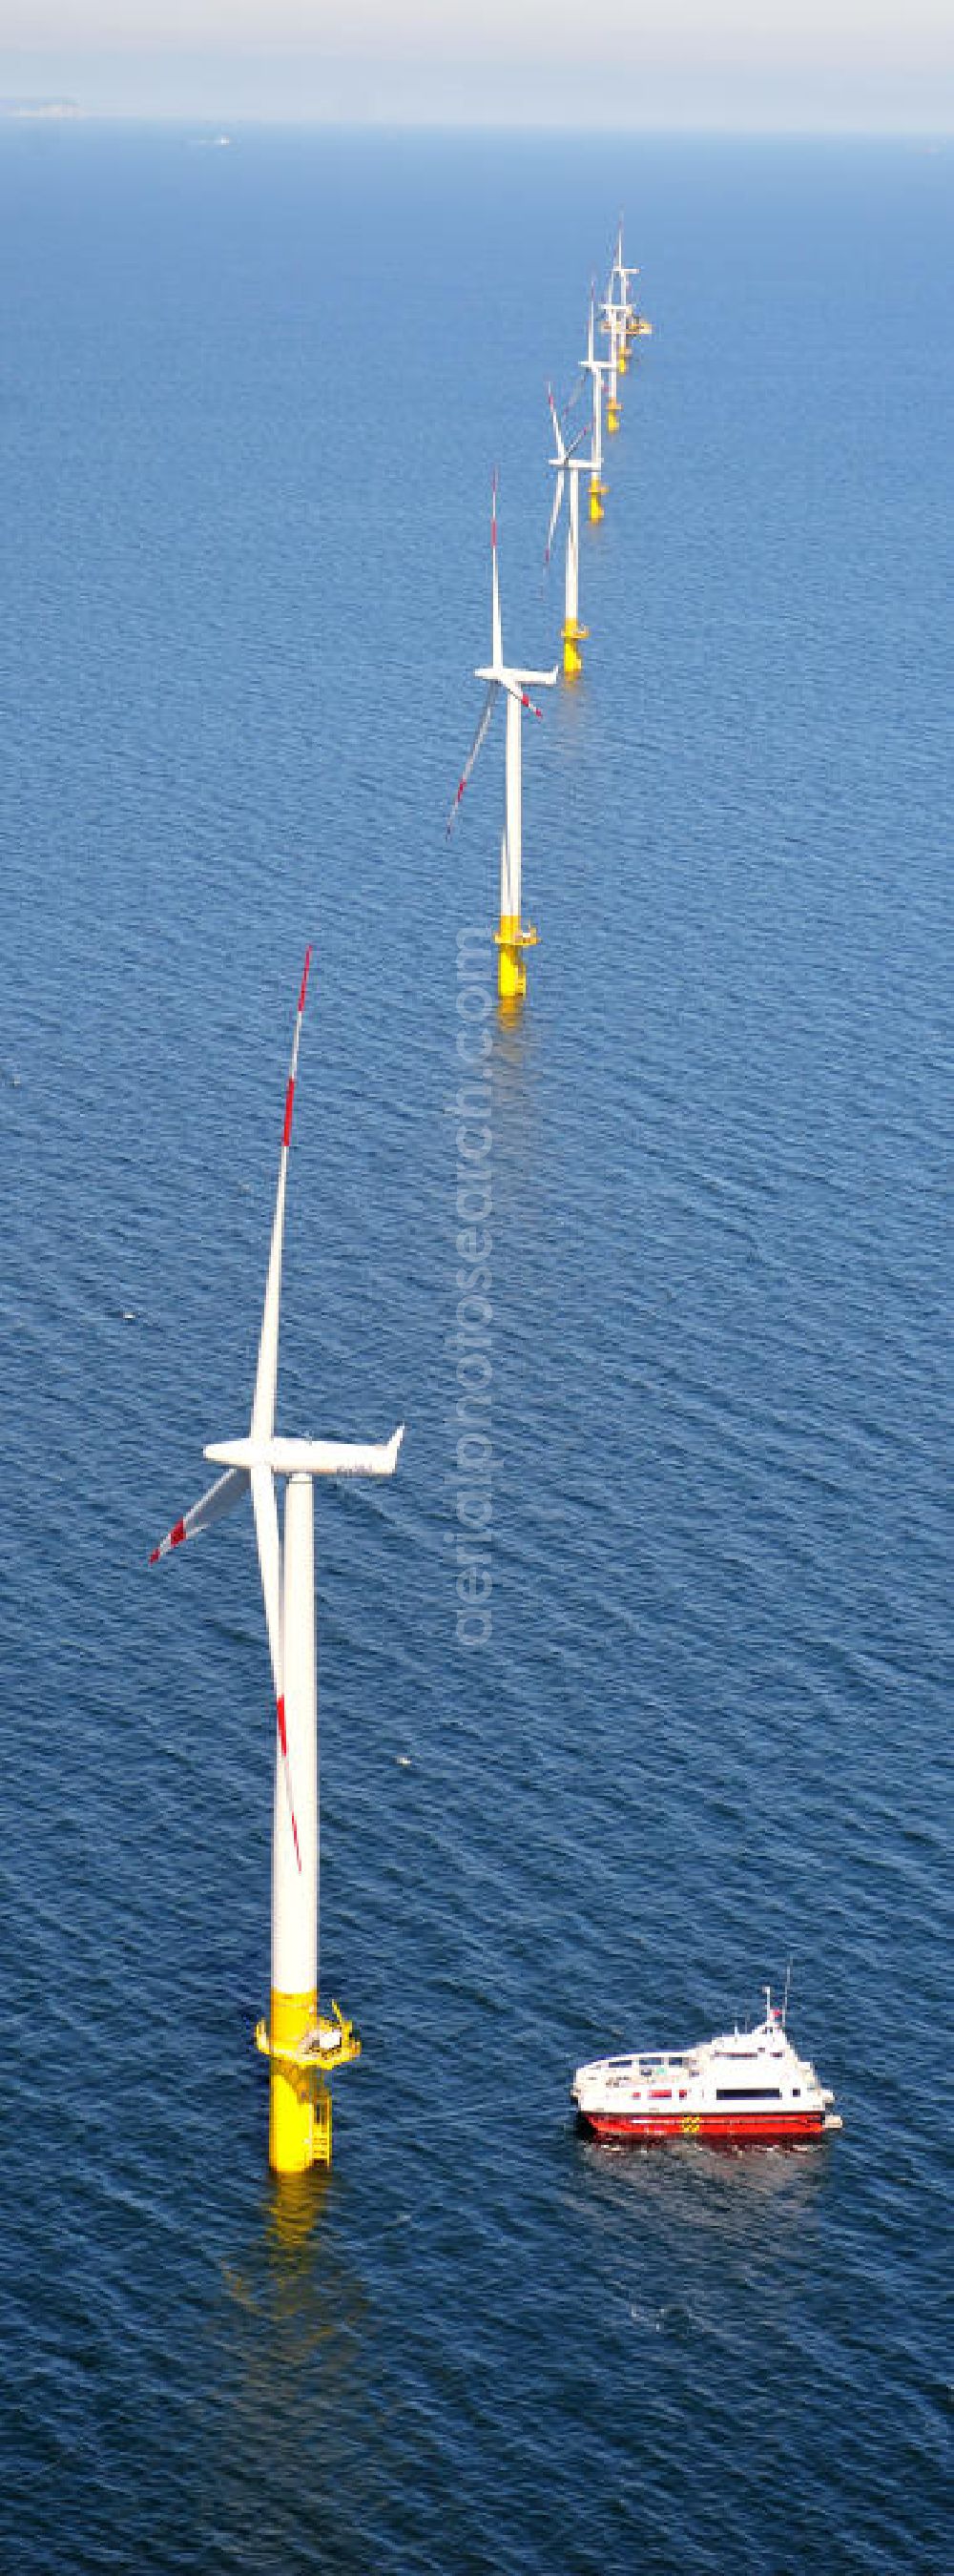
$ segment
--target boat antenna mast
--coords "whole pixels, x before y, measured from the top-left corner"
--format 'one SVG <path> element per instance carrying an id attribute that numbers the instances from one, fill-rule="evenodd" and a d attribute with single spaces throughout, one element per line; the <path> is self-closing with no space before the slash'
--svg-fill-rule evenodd
<path id="1" fill-rule="evenodd" d="M 793 1965 L 791 1956 L 787 1962 L 781 2020 L 783 2031 L 786 2027 L 788 2005 Z"/>

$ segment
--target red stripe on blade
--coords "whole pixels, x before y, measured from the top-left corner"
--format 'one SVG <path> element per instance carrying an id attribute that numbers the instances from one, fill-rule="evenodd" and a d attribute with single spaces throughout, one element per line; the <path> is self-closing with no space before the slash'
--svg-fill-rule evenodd
<path id="1" fill-rule="evenodd" d="M 186 1532 L 184 1520 L 180 1519 L 169 1534 L 169 1546 L 174 1549 L 185 1542 Z"/>
<path id="2" fill-rule="evenodd" d="M 148 1560 L 151 1565 L 160 1560 L 162 1553 L 161 1547 L 157 1547 L 151 1553 Z"/>
<path id="3" fill-rule="evenodd" d="M 297 1865 L 300 1874 L 302 1867 L 300 1847 L 297 1824 L 292 1798 L 289 1771 L 284 1696 L 280 1695 L 276 1702 L 277 1729 L 284 1769 L 286 1790 Z"/>
<path id="4" fill-rule="evenodd" d="M 303 1014 L 312 952 L 310 944 L 306 952 L 298 1004 L 298 1011 L 299 1015 Z"/>
<path id="5" fill-rule="evenodd" d="M 287 1088 L 283 1137 L 282 1141 L 285 1148 L 289 1146 L 291 1138 L 294 1092 L 294 1077 L 290 1077 Z"/>

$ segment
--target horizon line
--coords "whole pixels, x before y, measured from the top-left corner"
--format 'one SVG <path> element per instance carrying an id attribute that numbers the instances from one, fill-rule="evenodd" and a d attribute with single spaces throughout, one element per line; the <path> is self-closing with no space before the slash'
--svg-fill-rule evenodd
<path id="1" fill-rule="evenodd" d="M 56 93 L 12 95 L 0 96 L 0 127 L 23 125 L 90 124 L 166 126 L 191 125 L 350 134 L 365 133 L 590 137 L 609 137 L 675 140 L 698 138 L 733 141 L 804 140 L 930 142 L 936 145 L 954 142 L 954 125 L 923 122 L 887 124 L 836 121 L 740 123 L 689 120 L 677 123 L 660 120 L 619 123 L 595 119 L 456 117 L 452 115 L 372 115 L 346 117 L 294 110 L 259 112 L 246 108 L 231 109 L 86 106 L 74 97 Z"/>

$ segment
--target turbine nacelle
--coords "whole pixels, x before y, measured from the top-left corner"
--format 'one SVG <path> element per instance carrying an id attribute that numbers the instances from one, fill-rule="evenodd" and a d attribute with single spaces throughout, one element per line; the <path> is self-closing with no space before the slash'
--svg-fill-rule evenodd
<path id="1" fill-rule="evenodd" d="M 557 665 L 548 671 L 521 671 L 497 664 L 475 669 L 475 677 L 492 687 L 500 689 L 532 712 L 539 714 L 540 710 L 533 708 L 527 692 L 530 687 L 551 687 L 555 685 L 558 675 Z"/>
<path id="2" fill-rule="evenodd" d="M 404 1432 L 402 1424 L 387 1443 L 365 1444 L 277 1437 L 262 1441 L 253 1437 L 206 1446 L 204 1454 L 211 1462 L 252 1475 L 256 1469 L 265 1469 L 276 1476 L 360 1476 L 383 1477 L 394 1473 Z"/>

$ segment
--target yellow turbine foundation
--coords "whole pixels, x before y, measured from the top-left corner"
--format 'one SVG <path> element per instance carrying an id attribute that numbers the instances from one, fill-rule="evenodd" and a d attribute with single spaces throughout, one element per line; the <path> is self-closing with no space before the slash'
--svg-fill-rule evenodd
<path id="1" fill-rule="evenodd" d="M 561 630 L 561 637 L 563 645 L 563 671 L 566 678 L 578 676 L 583 671 L 583 660 L 580 648 L 581 643 L 588 639 L 588 630 L 574 620 L 567 620 Z"/>
<path id="2" fill-rule="evenodd" d="M 604 502 L 608 487 L 597 477 L 593 477 L 589 486 L 589 519 L 591 524 L 600 524 L 605 517 Z"/>
<path id="3" fill-rule="evenodd" d="M 618 373 L 624 376 L 627 371 L 628 367 L 628 359 L 625 346 L 619 352 L 617 362 Z"/>
<path id="4" fill-rule="evenodd" d="M 270 2002 L 270 2092 L 269 2159 L 274 2172 L 292 2174 L 308 2171 L 314 2161 L 315 2080 L 311 2069 L 299 2063 L 295 2054 L 317 2018 L 317 1993 L 285 1994 L 272 1990 Z"/>
<path id="5" fill-rule="evenodd" d="M 512 1002 L 522 999 L 526 992 L 526 973 L 525 952 L 527 947 L 538 944 L 538 931 L 530 926 L 522 927 L 518 916 L 502 916 L 495 939 L 498 949 L 498 997 L 501 1002 Z"/>
<path id="6" fill-rule="evenodd" d="M 617 401 L 608 398 L 607 405 L 607 419 L 606 423 L 608 432 L 613 434 L 618 431 L 620 423 L 620 407 Z"/>
<path id="7" fill-rule="evenodd" d="M 276 2174 L 299 2175 L 316 2165 L 330 2166 L 332 2159 L 332 2102 L 326 2079 L 334 2068 L 360 2055 L 361 2044 L 352 2024 L 345 2020 L 333 2003 L 333 2021 L 320 2014 L 315 1990 L 295 1995 L 271 1990 L 269 2023 L 261 2021 L 256 2028 L 256 2045 L 270 2062 L 269 2162 Z"/>

